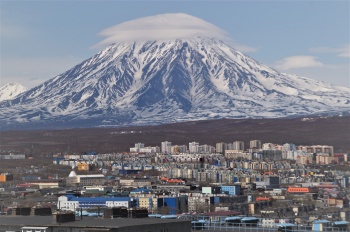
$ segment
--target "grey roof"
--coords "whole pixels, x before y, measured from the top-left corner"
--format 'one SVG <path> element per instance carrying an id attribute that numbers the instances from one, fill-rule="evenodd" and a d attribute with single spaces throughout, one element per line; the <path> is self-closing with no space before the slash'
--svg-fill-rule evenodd
<path id="1" fill-rule="evenodd" d="M 7 226 L 9 225 L 24 226 L 51 226 L 70 227 L 80 227 L 103 228 L 119 228 L 132 226 L 143 225 L 155 224 L 178 223 L 182 223 L 186 222 L 191 223 L 191 220 L 172 219 L 148 218 L 119 218 L 109 219 L 89 217 L 84 217 L 81 221 L 79 216 L 75 219 L 77 220 L 73 222 L 59 223 L 52 223 L 52 216 L 0 216 L 0 228 L 2 224 Z"/>

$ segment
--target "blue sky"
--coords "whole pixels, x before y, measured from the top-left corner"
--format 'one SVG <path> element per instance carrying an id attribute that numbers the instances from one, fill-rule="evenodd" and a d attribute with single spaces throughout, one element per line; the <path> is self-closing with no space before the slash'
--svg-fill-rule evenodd
<path id="1" fill-rule="evenodd" d="M 350 86 L 349 62 L 350 8 L 348 0 L 340 1 L 210 1 L 107 1 L 32 1 L 0 0 L 0 30 L 1 34 L 0 55 L 1 74 L 0 86 L 10 82 L 18 82 L 29 88 L 37 85 L 67 70 L 98 52 L 96 45 L 105 38 L 98 34 L 105 29 L 124 22 L 142 17 L 165 13 L 185 13 L 202 19 L 226 31 L 233 39 L 240 50 L 260 62 L 266 64 L 283 72 L 300 75 L 339 85 Z"/>

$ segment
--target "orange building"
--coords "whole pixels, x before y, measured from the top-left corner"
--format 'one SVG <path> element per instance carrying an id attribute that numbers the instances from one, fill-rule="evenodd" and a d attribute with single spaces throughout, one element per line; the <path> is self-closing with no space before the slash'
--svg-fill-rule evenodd
<path id="1" fill-rule="evenodd" d="M 3 173 L 1 174 L 0 175 L 0 182 L 5 182 L 13 180 L 13 175 L 8 173 Z"/>
<path id="2" fill-rule="evenodd" d="M 85 163 L 78 163 L 78 170 L 81 171 L 89 171 L 89 165 Z"/>
<path id="3" fill-rule="evenodd" d="M 185 182 L 181 180 L 175 179 L 171 179 L 167 181 L 167 183 L 172 184 L 184 184 Z"/>
<path id="4" fill-rule="evenodd" d="M 309 193 L 309 188 L 307 187 L 288 187 L 288 188 L 287 192 L 290 193 Z"/>
<path id="5" fill-rule="evenodd" d="M 182 180 L 176 179 L 172 179 L 165 177 L 161 177 L 161 178 L 160 180 L 167 183 L 168 184 L 184 184 L 186 183 Z"/>
<path id="6" fill-rule="evenodd" d="M 318 192 L 318 189 L 317 188 L 305 187 L 288 187 L 288 188 L 287 192 L 290 193 L 314 193 Z"/>

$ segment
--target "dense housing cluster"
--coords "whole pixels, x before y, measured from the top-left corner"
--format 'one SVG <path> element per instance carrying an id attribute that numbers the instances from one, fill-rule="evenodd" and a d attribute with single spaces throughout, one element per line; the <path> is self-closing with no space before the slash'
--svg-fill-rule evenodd
<path id="1" fill-rule="evenodd" d="M 223 223 L 227 226 L 234 226 L 238 224 L 226 221 L 230 217 L 238 217 L 240 226 L 243 222 L 254 222 L 258 227 L 276 229 L 283 224 L 304 226 L 304 229 L 329 228 L 339 222 L 345 228 L 350 217 L 349 204 L 349 176 L 346 170 L 349 156 L 345 153 L 335 154 L 331 145 L 298 146 L 288 143 L 281 145 L 252 140 L 247 149 L 242 141 L 236 141 L 232 143 L 217 143 L 215 147 L 208 145 L 201 145 L 197 142 L 191 142 L 187 145 L 173 145 L 168 141 L 162 142 L 160 147 L 146 147 L 141 143 L 137 143 L 129 152 L 105 154 L 93 152 L 78 154 L 57 153 L 52 156 L 52 162 L 56 167 L 67 166 L 72 169 L 67 176 L 54 176 L 49 179 L 34 176 L 22 176 L 21 181 L 15 181 L 11 173 L 0 174 L 0 182 L 17 184 L 2 188 L 2 198 L 12 198 L 11 204 L 2 205 L 2 214 L 17 214 L 20 207 L 48 206 L 55 212 L 71 212 L 77 216 L 113 217 L 106 213 L 108 209 L 124 209 L 133 212 L 148 212 L 142 216 L 191 219 L 196 230 L 198 225 L 207 227 L 218 226 L 218 222 Z M 125 211 L 125 215 L 133 214 Z M 37 199 L 32 196 L 36 194 Z M 342 172 L 341 167 L 345 168 Z"/>

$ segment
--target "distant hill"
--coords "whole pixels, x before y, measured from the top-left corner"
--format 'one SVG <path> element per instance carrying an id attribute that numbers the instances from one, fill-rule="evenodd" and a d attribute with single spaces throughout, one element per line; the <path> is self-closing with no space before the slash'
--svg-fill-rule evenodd
<path id="1" fill-rule="evenodd" d="M 177 144 L 179 145 L 184 144 L 188 146 L 189 142 L 197 141 L 201 144 L 209 144 L 214 146 L 218 142 L 233 142 L 239 140 L 244 141 L 247 148 L 250 140 L 259 139 L 264 143 L 269 142 L 281 144 L 288 143 L 293 143 L 297 145 L 333 145 L 336 152 L 350 152 L 350 116 L 346 117 L 305 118 L 283 119 L 227 119 L 198 121 L 179 123 L 156 126 L 138 126 L 119 128 L 96 128 L 57 130 L 9 131 L 2 131 L 0 135 L 0 151 L 6 151 L 15 150 L 36 156 L 53 152 L 63 152 L 78 153 L 86 151 L 95 151 L 103 153 L 127 151 L 136 143 L 141 142 L 148 146 L 160 146 L 161 141 L 171 141 L 173 145 Z"/>

